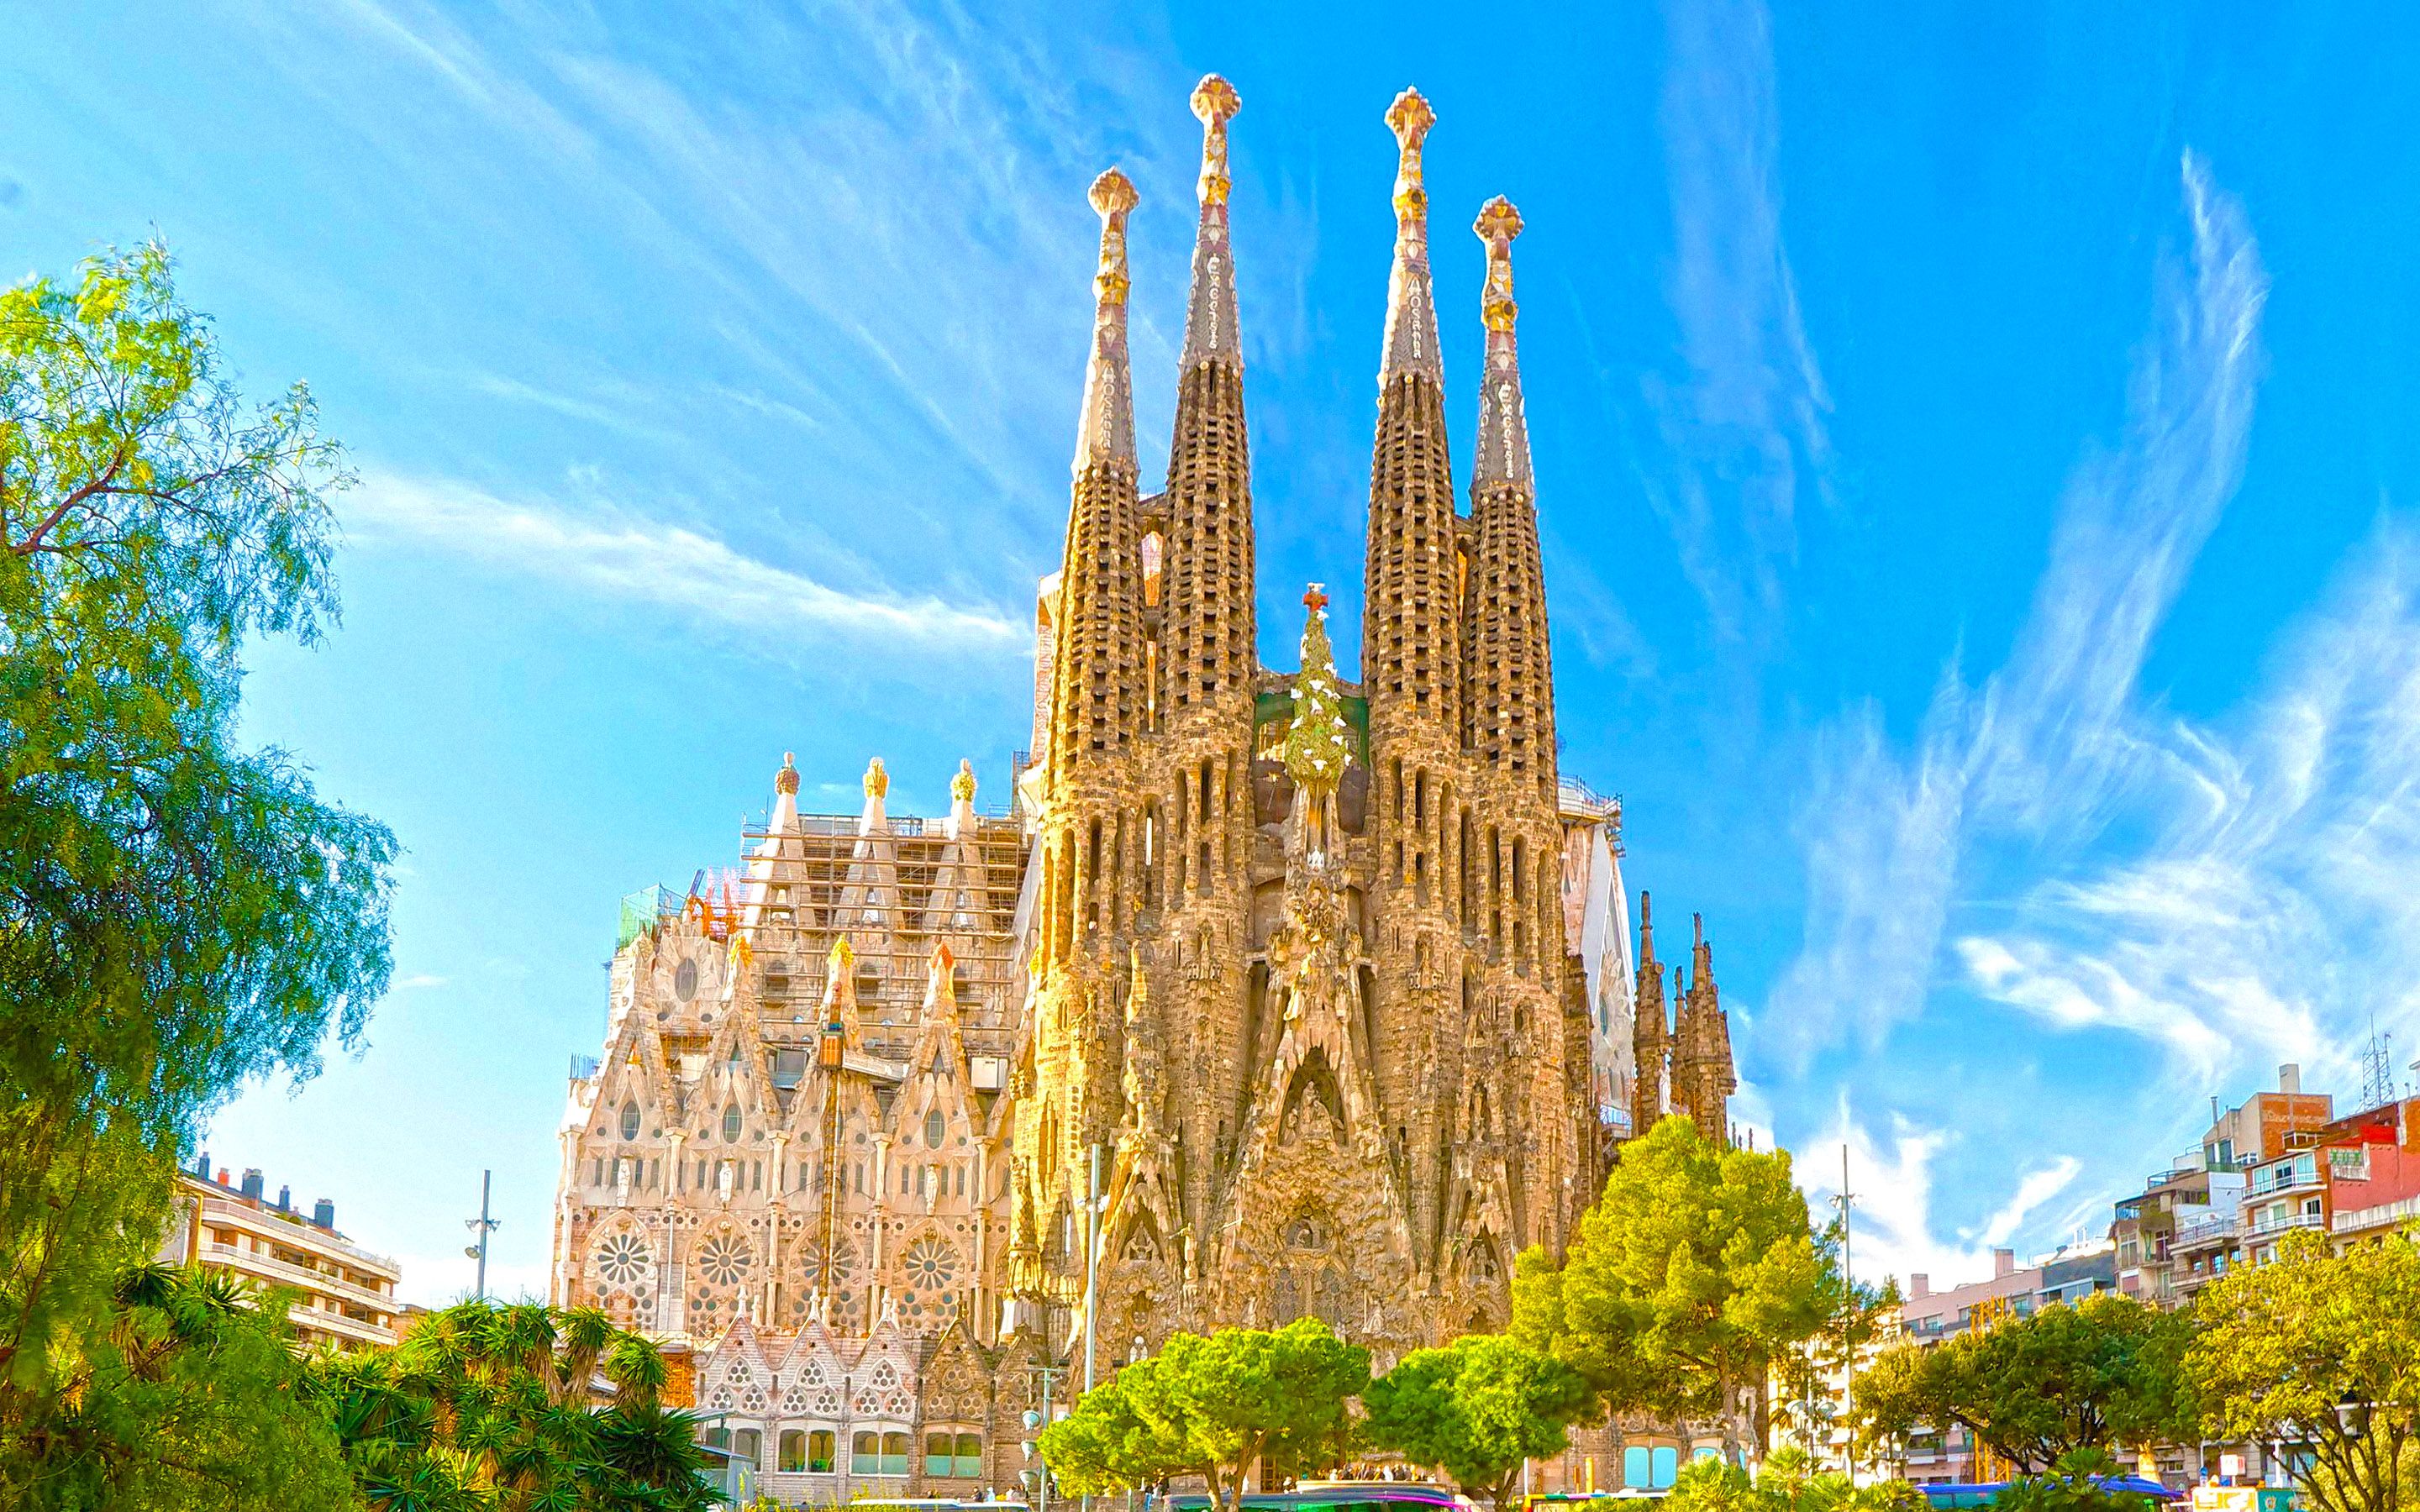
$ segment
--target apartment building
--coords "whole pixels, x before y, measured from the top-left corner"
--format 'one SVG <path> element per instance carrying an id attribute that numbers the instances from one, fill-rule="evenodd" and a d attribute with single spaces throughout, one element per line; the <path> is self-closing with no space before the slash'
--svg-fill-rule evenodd
<path id="1" fill-rule="evenodd" d="M 2420 1098 L 2399 1100 L 2335 1120 L 2324 1130 L 2327 1228 L 2333 1243 L 2338 1248 L 2361 1239 L 2382 1234 L 2420 1217 Z"/>
<path id="2" fill-rule="evenodd" d="M 2262 1256 L 2273 1255 L 2275 1237 L 2288 1227 L 2322 1225 L 2324 1210 L 2305 1206 L 2319 1195 L 2315 1151 L 2335 1117 L 2332 1096 L 2304 1091 L 2299 1065 L 2288 1063 L 2279 1067 L 2277 1085 L 2223 1112 L 2212 1098 L 2212 1119 L 2197 1148 L 2175 1158 L 2167 1169 L 2147 1179 L 2144 1192 L 2118 1202 L 2110 1234 L 2118 1255 L 2120 1290 L 2163 1308 L 2180 1305 L 2214 1277 L 2245 1261 L 2248 1243 Z"/>
<path id="3" fill-rule="evenodd" d="M 1897 1338 L 1929 1346 L 1997 1321 L 2027 1317 L 2044 1307 L 2118 1288 L 2118 1255 L 2113 1247 L 2102 1245 L 2078 1251 L 2064 1250 L 2031 1265 L 2021 1265 L 2013 1249 L 1993 1250 L 1993 1276 L 1935 1291 L 1927 1273 L 1912 1274 L 1899 1313 Z M 1962 1428 L 1949 1425 L 1924 1428 L 1909 1436 L 1899 1471 L 1902 1478 L 1920 1484 L 1973 1480 L 1983 1471 L 1978 1446 Z"/>
<path id="4" fill-rule="evenodd" d="M 266 1197 L 261 1171 L 249 1168 L 232 1184 L 225 1168 L 210 1176 L 207 1154 L 191 1170 L 180 1173 L 175 1212 L 159 1254 L 163 1260 L 224 1273 L 296 1294 L 289 1315 L 298 1348 L 330 1343 L 345 1349 L 393 1345 L 397 1338 L 399 1265 L 394 1260 L 356 1246 L 335 1228 L 334 1201 L 320 1197 L 307 1215 L 293 1208 L 289 1188 L 282 1186 L 274 1200 Z"/>

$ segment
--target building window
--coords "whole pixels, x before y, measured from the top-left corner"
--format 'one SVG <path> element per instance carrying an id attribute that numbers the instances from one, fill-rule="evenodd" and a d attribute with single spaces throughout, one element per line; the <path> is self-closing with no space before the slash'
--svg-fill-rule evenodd
<path id="1" fill-rule="evenodd" d="M 853 1434 L 851 1473 L 858 1475 L 872 1475 L 879 1473 L 880 1465 L 879 1449 L 879 1436 L 874 1432 L 860 1431 Z"/>
<path id="2" fill-rule="evenodd" d="M 926 1435 L 925 1464 L 923 1473 L 929 1477 L 948 1477 L 954 1473 L 954 1436 L 947 1432 L 931 1432 Z"/>
<path id="3" fill-rule="evenodd" d="M 733 1432 L 732 1452 L 737 1458 L 752 1468 L 761 1468 L 761 1431 L 755 1428 L 739 1428 Z"/>
<path id="4" fill-rule="evenodd" d="M 983 1451 L 982 1439 L 980 1434 L 962 1432 L 955 1437 L 955 1474 L 961 1477 L 980 1477 L 983 1473 L 982 1464 Z"/>
<path id="5" fill-rule="evenodd" d="M 722 1139 L 727 1143 L 736 1143 L 740 1135 L 742 1124 L 740 1111 L 735 1103 L 726 1105 L 721 1121 Z"/>
<path id="6" fill-rule="evenodd" d="M 881 1434 L 880 1473 L 887 1475 L 906 1475 L 908 1472 L 910 1446 L 909 1435 L 903 1431 L 892 1431 Z"/>
<path id="7" fill-rule="evenodd" d="M 686 1003 L 694 995 L 698 983 L 698 969 L 694 960 L 682 960 L 676 968 L 674 980 L 675 996 Z"/>
<path id="8" fill-rule="evenodd" d="M 634 1140 L 638 1135 L 641 1125 L 641 1114 L 638 1104 L 633 1101 L 626 1101 L 620 1112 L 619 1124 L 621 1138 L 626 1141 Z"/>
<path id="9" fill-rule="evenodd" d="M 928 1148 L 938 1149 L 942 1148 L 946 1135 L 944 1117 L 938 1109 L 927 1113 L 924 1122 L 924 1141 Z"/>
<path id="10" fill-rule="evenodd" d="M 783 1430 L 778 1437 L 778 1467 L 781 1472 L 789 1473 L 803 1472 L 806 1468 L 806 1434 L 801 1430 Z"/>
<path id="11" fill-rule="evenodd" d="M 811 1432 L 808 1437 L 807 1469 L 810 1473 L 830 1473 L 834 1467 L 836 1434 L 833 1430 L 818 1429 Z"/>
<path id="12" fill-rule="evenodd" d="M 1678 1464 L 1678 1450 L 1670 1446 L 1633 1446 L 1625 1447 L 1623 1455 L 1623 1484 L 1626 1488 L 1641 1489 L 1668 1489 L 1676 1482 Z"/>

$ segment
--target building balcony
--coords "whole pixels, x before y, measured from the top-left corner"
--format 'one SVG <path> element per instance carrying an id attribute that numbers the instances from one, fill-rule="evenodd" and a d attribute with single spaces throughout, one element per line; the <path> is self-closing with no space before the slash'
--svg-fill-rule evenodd
<path id="1" fill-rule="evenodd" d="M 2346 1234 L 2396 1225 L 2420 1217 L 2420 1196 L 2385 1204 L 2335 1212 L 2330 1221 L 2330 1232 L 2336 1234 Z"/>
<path id="2" fill-rule="evenodd" d="M 2321 1184 L 2317 1166 L 2305 1167 L 2298 1161 L 2260 1168 L 2254 1171 L 2248 1182 L 2246 1196 L 2258 1197 L 2297 1191 L 2317 1190 Z"/>
<path id="3" fill-rule="evenodd" d="M 2241 1227 L 2241 1215 L 2233 1211 L 2195 1215 L 2180 1224 L 2173 1244 L 2174 1251 L 2186 1252 L 2220 1247 L 2232 1242 L 2239 1234 Z"/>
<path id="4" fill-rule="evenodd" d="M 2243 1231 L 2246 1236 L 2257 1238 L 2284 1232 L 2290 1229 L 2323 1227 L 2321 1214 L 2298 1211 L 2280 1215 L 2260 1215 Z"/>
<path id="5" fill-rule="evenodd" d="M 199 1257 L 209 1265 L 265 1282 L 325 1296 L 340 1304 L 349 1303 L 377 1318 L 393 1316 L 398 1304 L 392 1295 L 365 1287 L 327 1272 L 278 1259 L 272 1256 L 209 1241 L 199 1246 Z M 372 1328 L 380 1327 L 375 1322 L 365 1324 L 348 1318 L 347 1321 Z M 315 1308 L 314 1316 L 329 1316 Z M 334 1317 L 346 1318 L 340 1311 Z"/>

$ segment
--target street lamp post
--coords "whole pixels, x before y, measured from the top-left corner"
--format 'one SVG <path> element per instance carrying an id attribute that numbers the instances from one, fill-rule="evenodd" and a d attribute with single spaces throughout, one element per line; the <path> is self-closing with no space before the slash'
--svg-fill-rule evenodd
<path id="1" fill-rule="evenodd" d="M 465 1257 L 473 1258 L 477 1263 L 474 1295 L 477 1300 L 485 1301 L 487 1297 L 485 1280 L 489 1235 L 501 1223 L 490 1216 L 491 1170 L 483 1170 L 481 1208 L 478 1217 L 466 1221 L 466 1227 L 476 1234 L 476 1242 L 464 1249 Z"/>

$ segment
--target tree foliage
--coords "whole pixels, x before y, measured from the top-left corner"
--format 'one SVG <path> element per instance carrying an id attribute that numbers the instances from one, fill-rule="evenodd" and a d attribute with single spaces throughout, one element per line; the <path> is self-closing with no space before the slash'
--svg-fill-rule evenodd
<path id="1" fill-rule="evenodd" d="M 1363 1392 L 1367 1435 L 1375 1444 L 1396 1450 L 1411 1462 L 1442 1470 L 1469 1496 L 1489 1498 L 1500 1510 L 1513 1495 L 1526 1461 L 1561 1453 L 1568 1445 L 1567 1427 L 1589 1407 L 1594 1396 L 1580 1374 L 1547 1354 L 1502 1335 L 1466 1335 L 1443 1348 L 1414 1350 Z"/>
<path id="2" fill-rule="evenodd" d="M 101 1381 L 126 1315 L 116 1280 L 153 1250 L 169 1208 L 175 1155 L 205 1113 L 250 1078 L 282 1069 L 307 1074 L 331 1026 L 349 1040 L 388 979 L 386 898 L 394 844 L 384 828 L 319 801 L 283 751 L 240 749 L 235 733 L 242 643 L 259 634 L 313 639 L 334 616 L 328 493 L 349 480 L 302 387 L 248 409 L 226 373 L 209 323 L 178 300 L 166 253 L 155 245 L 94 257 L 71 289 L 37 277 L 0 293 L 0 1463 L 25 1475 L 35 1505 L 62 1492 L 43 1456 L 146 1463 L 157 1443 L 45 1436 L 83 1382 Z M 198 1390 L 207 1350 L 189 1356 L 181 1381 Z"/>
<path id="3" fill-rule="evenodd" d="M 2300 1485 L 2319 1512 L 2385 1512 L 2407 1505 L 2415 1490 L 2415 1414 L 2420 1414 L 2420 1243 L 2407 1231 L 2332 1256 L 2317 1234 L 2294 1230 L 2280 1242 L 2273 1263 L 2232 1271 L 2205 1288 L 2195 1304 L 2200 1328 L 2186 1355 L 2185 1368 L 2211 1433 L 2228 1438 L 2307 1443 L 2315 1456 Z"/>
<path id="4" fill-rule="evenodd" d="M 1787 1445 L 1765 1458 L 1754 1477 L 1735 1463 L 1714 1458 L 1697 1459 L 1683 1468 L 1665 1502 L 1665 1512 L 1923 1512 L 1928 1504 L 1920 1491 L 1907 1482 L 1887 1479 L 1861 1488 L 1840 1472 L 1819 1470 L 1806 1451 Z"/>
<path id="5" fill-rule="evenodd" d="M 1624 1147 L 1601 1196 L 1584 1215 L 1560 1266 L 1534 1247 L 1519 1258 L 1513 1287 L 1513 1335 L 1577 1369 L 1616 1411 L 1669 1421 L 1719 1415 L 1730 1428 L 1747 1401 L 1761 1402 L 1769 1366 L 1780 1352 L 1823 1328 L 1836 1286 L 1828 1251 L 1820 1247 L 1786 1151 L 1760 1152 L 1718 1147 L 1703 1138 L 1689 1119 L 1674 1116 Z"/>
<path id="6" fill-rule="evenodd" d="M 1046 1427 L 1039 1442 L 1043 1459 L 1063 1486 L 1080 1494 L 1156 1486 L 1181 1475 L 1202 1475 L 1217 1505 L 1229 1512 L 1238 1505 L 1245 1474 L 1257 1459 L 1276 1477 L 1316 1473 L 1341 1460 L 1348 1449 L 1349 1402 L 1370 1383 L 1368 1350 L 1340 1341 L 1317 1319 L 1303 1319 L 1278 1331 L 1226 1329 L 1208 1336 L 1176 1334 L 1159 1353 L 1126 1365 L 1112 1381 L 1085 1394 L 1067 1418 Z"/>
<path id="7" fill-rule="evenodd" d="M 2103 1448 L 2075 1448 L 2061 1454 L 2047 1473 L 2024 1474 L 2014 1479 L 1993 1498 L 1994 1512 L 2159 1512 L 2163 1500 L 2148 1492 L 2126 1489 L 2113 1484 L 2122 1472 L 2114 1456 Z"/>
<path id="8" fill-rule="evenodd" d="M 79 1335 L 53 1360 L 56 1390 L 16 1399 L 11 1455 L 0 1464 L 0 1505 L 68 1508 L 175 1507 L 334 1508 L 351 1505 L 350 1484 L 322 1411 L 290 1346 L 282 1303 L 223 1275 L 146 1262 L 116 1276 L 104 1322 Z"/>
<path id="9" fill-rule="evenodd" d="M 1773 1379 L 1779 1391 L 1778 1414 L 1796 1447 L 1810 1455 L 1830 1440 L 1843 1407 L 1835 1383 L 1852 1374 L 1869 1345 L 1882 1335 L 1901 1302 L 1895 1279 L 1877 1285 L 1855 1282 L 1841 1263 L 1845 1243 L 1843 1223 L 1837 1217 L 1817 1233 L 1819 1277 L 1817 1307 L 1826 1321 L 1816 1334 L 1785 1346 L 1775 1359 Z"/>
<path id="10" fill-rule="evenodd" d="M 1856 1380 L 1854 1396 L 1860 1438 L 1877 1448 L 1922 1424 L 1941 1427 L 1956 1423 L 2024 1473 L 2040 1475 L 2071 1453 L 2145 1440 L 2191 1441 L 2195 1419 L 2180 1369 L 2193 1324 L 2182 1315 L 2162 1312 L 2129 1297 L 2102 1293 L 1926 1347 L 1905 1343 L 1883 1353 Z"/>
<path id="11" fill-rule="evenodd" d="M 378 1512 L 684 1512 L 714 1505 L 718 1496 L 698 1475 L 707 1463 L 697 1443 L 697 1417 L 663 1407 L 657 1394 L 663 1376 L 660 1357 L 645 1338 L 617 1330 L 600 1311 L 470 1302 L 434 1314 L 393 1352 L 321 1356 L 312 1364 L 315 1381 L 327 1400 L 364 1502 Z M 600 1409 L 592 1398 L 592 1383 L 600 1374 L 613 1384 L 613 1400 Z"/>

